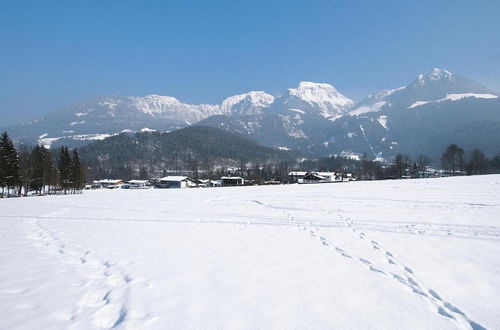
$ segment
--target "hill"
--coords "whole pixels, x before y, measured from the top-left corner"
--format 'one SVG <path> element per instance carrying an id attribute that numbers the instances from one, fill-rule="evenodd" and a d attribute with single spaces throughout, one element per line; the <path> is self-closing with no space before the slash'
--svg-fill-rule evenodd
<path id="1" fill-rule="evenodd" d="M 147 168 L 150 174 L 155 173 L 159 175 L 165 172 L 200 171 L 210 171 L 220 168 L 248 166 L 258 163 L 277 163 L 283 161 L 293 161 L 294 154 L 289 152 L 262 146 L 255 142 L 237 134 L 215 128 L 200 126 L 194 126 L 166 133 L 154 132 L 124 133 L 94 142 L 80 149 L 81 159 L 97 171 L 104 170 L 111 174 L 128 174 L 119 172 L 138 171 L 142 168 Z"/>

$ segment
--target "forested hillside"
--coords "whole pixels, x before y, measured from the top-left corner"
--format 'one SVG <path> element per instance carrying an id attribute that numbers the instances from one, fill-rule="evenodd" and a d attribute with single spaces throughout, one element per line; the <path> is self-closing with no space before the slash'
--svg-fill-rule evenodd
<path id="1" fill-rule="evenodd" d="M 93 168 L 96 176 L 116 176 L 126 177 L 141 171 L 151 176 L 169 172 L 180 172 L 188 170 L 194 172 L 210 172 L 222 168 L 238 168 L 250 166 L 260 163 L 271 163 L 290 162 L 294 160 L 294 154 L 292 153 L 261 146 L 255 142 L 233 133 L 209 127 L 195 126 L 167 133 L 154 132 L 130 133 L 125 133 L 95 142 L 81 149 L 82 159 Z"/>

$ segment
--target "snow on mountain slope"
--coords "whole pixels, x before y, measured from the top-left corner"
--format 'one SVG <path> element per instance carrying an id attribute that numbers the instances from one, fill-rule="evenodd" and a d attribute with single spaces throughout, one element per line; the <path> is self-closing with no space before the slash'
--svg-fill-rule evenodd
<path id="1" fill-rule="evenodd" d="M 201 104 L 197 105 L 185 104 L 173 97 L 152 94 L 142 97 L 130 97 L 132 107 L 142 112 L 150 115 L 156 117 L 174 119 L 187 122 L 188 123 L 193 123 L 213 115 L 221 114 L 220 107 L 217 105 Z"/>
<path id="2" fill-rule="evenodd" d="M 221 109 L 222 113 L 234 116 L 241 115 L 253 115 L 262 113 L 262 111 L 272 105 L 274 101 L 274 97 L 273 96 L 262 91 L 250 91 L 250 92 L 229 97 L 224 100 L 221 105 Z"/>
<path id="3" fill-rule="evenodd" d="M 418 83 L 421 84 L 425 84 L 427 80 L 428 81 L 433 81 L 446 80 L 450 81 L 450 80 L 454 79 L 454 75 L 450 72 L 446 70 L 437 68 L 435 68 L 430 71 L 424 74 L 419 74 L 417 78 Z"/>
<path id="4" fill-rule="evenodd" d="M 357 116 L 366 114 L 371 112 L 390 111 L 396 111 L 423 104 L 424 100 L 444 100 L 450 95 L 455 95 L 460 98 L 469 95 L 472 97 L 479 95 L 486 97 L 490 95 L 494 96 L 487 88 L 467 78 L 456 75 L 446 70 L 435 68 L 427 72 L 419 74 L 414 80 L 407 85 L 393 90 L 383 90 L 367 97 L 356 104 L 348 114 L 352 116 Z"/>
<path id="5" fill-rule="evenodd" d="M 390 90 L 383 90 L 371 95 L 369 95 L 364 99 L 353 107 L 351 111 L 347 114 L 351 116 L 356 116 L 372 112 L 379 112 L 384 106 L 388 104 L 386 99 L 391 95 L 399 91 L 403 90 L 406 86 Z"/>
<path id="6" fill-rule="evenodd" d="M 458 94 L 449 94 L 445 97 L 441 99 L 432 101 L 418 101 L 409 106 L 408 109 L 414 108 L 425 104 L 438 102 L 447 101 L 455 101 L 470 97 L 474 98 L 478 98 L 489 99 L 498 98 L 498 95 L 488 94 L 464 93 L 460 93 Z"/>
<path id="7" fill-rule="evenodd" d="M 0 290 L 0 329 L 296 329 L 500 329 L 500 257 L 500 225 L 498 221 L 500 193 L 500 175 L 311 185 L 295 185 L 174 190 L 112 190 L 86 191 L 80 195 L 1 199 Z"/>
<path id="8" fill-rule="evenodd" d="M 323 83 L 306 82 L 304 81 L 299 83 L 298 88 L 291 88 L 282 96 L 276 100 L 281 106 L 282 110 L 294 109 L 298 109 L 302 110 L 306 113 L 321 116 L 325 118 L 335 118 L 344 114 L 348 111 L 353 104 L 353 101 L 341 94 L 331 85 Z"/>

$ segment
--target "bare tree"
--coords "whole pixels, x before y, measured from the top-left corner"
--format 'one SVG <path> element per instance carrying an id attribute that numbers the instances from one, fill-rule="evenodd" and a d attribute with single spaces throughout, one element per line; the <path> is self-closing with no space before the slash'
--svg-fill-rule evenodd
<path id="1" fill-rule="evenodd" d="M 456 175 L 457 171 L 461 172 L 464 167 L 464 150 L 460 147 L 455 144 L 452 144 L 447 147 L 446 151 L 442 154 L 441 161 L 443 169 L 450 171 L 452 175 Z"/>
<path id="2" fill-rule="evenodd" d="M 419 172 L 421 177 L 425 177 L 425 172 L 427 169 L 431 164 L 432 163 L 430 158 L 428 156 L 424 155 L 419 155 L 421 156 L 418 156 L 416 161 L 417 169 Z"/>
<path id="3" fill-rule="evenodd" d="M 470 171 L 470 174 L 478 175 L 479 174 L 484 174 L 486 171 L 488 164 L 488 160 L 482 150 L 478 148 L 475 148 L 471 153 L 469 158 L 468 167 Z"/>
<path id="4" fill-rule="evenodd" d="M 408 168 L 410 168 L 411 164 L 412 163 L 410 158 L 408 155 L 398 154 L 397 154 L 393 161 L 393 167 L 395 172 L 398 177 L 401 177 L 405 175 Z"/>

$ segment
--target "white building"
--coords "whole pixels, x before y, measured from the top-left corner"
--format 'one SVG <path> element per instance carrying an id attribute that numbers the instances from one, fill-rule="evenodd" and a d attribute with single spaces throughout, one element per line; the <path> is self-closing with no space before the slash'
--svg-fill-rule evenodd
<path id="1" fill-rule="evenodd" d="M 190 178 L 186 176 L 168 176 L 164 177 L 159 180 L 159 184 L 156 185 L 157 188 L 184 188 L 195 187 L 196 185 L 193 179 Z"/>
<path id="2" fill-rule="evenodd" d="M 113 189 L 114 188 L 119 188 L 124 183 L 123 180 L 119 179 L 104 179 L 102 180 L 94 181 L 94 185 L 98 187 L 105 188 Z"/>
<path id="3" fill-rule="evenodd" d="M 147 180 L 131 180 L 127 182 L 128 186 L 128 188 L 133 189 L 147 189 L 149 181 Z"/>

